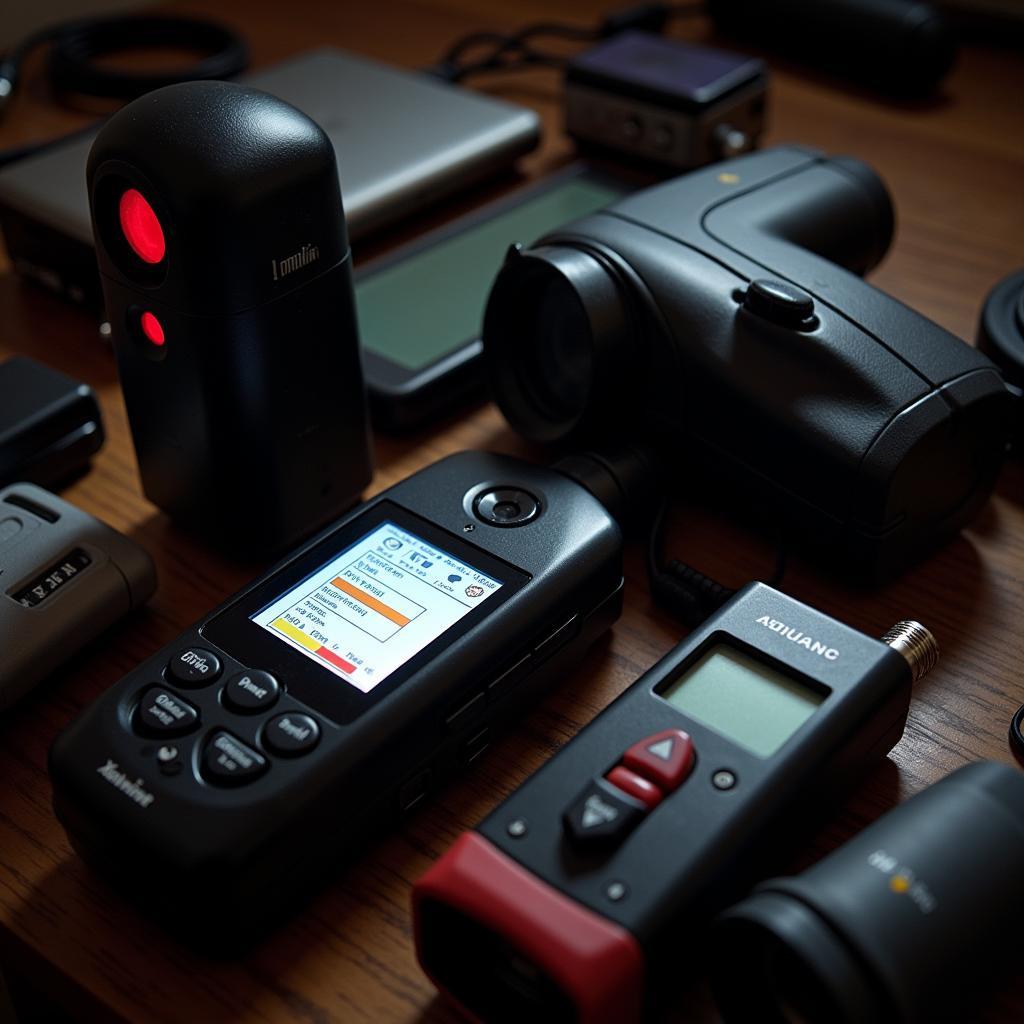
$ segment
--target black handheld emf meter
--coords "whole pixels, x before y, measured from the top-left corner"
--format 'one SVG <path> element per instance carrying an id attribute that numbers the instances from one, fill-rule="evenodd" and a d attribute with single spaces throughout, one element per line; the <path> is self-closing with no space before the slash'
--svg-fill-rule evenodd
<path id="1" fill-rule="evenodd" d="M 111 874 L 171 923 L 182 922 L 209 947 L 230 947 L 246 922 L 275 916 L 293 906 L 302 888 L 371 827 L 411 807 L 443 777 L 481 754 L 493 729 L 526 698 L 570 670 L 584 649 L 613 623 L 622 608 L 621 534 L 614 520 L 588 491 L 562 474 L 507 457 L 467 451 L 441 460 L 389 489 L 317 536 L 116 683 L 55 741 L 50 758 L 56 812 L 81 856 Z"/>
<path id="2" fill-rule="evenodd" d="M 476 1019 L 493 1024 L 515 1021 L 628 1024 L 639 1019 L 659 983 L 677 974 L 687 937 L 756 874 L 765 839 L 798 799 L 842 781 L 886 755 L 903 734 L 913 680 L 931 665 L 937 650 L 929 633 L 916 623 L 900 624 L 881 643 L 763 584 L 751 584 L 640 679 L 473 831 L 464 834 L 416 885 L 413 898 L 417 952 L 432 980 Z"/>

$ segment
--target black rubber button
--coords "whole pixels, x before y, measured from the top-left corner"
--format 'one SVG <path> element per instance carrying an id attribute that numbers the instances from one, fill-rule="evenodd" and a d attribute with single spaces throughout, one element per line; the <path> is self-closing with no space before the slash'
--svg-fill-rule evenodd
<path id="1" fill-rule="evenodd" d="M 200 719 L 198 710 L 169 689 L 162 687 L 151 687 L 143 695 L 136 712 L 135 723 L 139 731 L 152 736 L 169 737 L 184 735 L 198 726 Z"/>
<path id="2" fill-rule="evenodd" d="M 218 730 L 210 735 L 202 760 L 202 772 L 207 781 L 219 786 L 231 786 L 242 785 L 253 781 L 264 773 L 270 764 L 264 756 L 226 731 Z"/>
<path id="3" fill-rule="evenodd" d="M 320 726 L 311 716 L 300 713 L 284 713 L 274 717 L 264 726 L 263 743 L 274 753 L 286 756 L 297 756 L 308 752 L 317 745 L 320 735 Z"/>
<path id="4" fill-rule="evenodd" d="M 751 282 L 743 298 L 743 308 L 765 319 L 784 327 L 797 328 L 809 326 L 814 312 L 814 302 L 809 294 L 791 284 L 775 280 L 759 279 Z"/>
<path id="5" fill-rule="evenodd" d="M 647 814 L 649 808 L 602 778 L 594 778 L 563 814 L 563 825 L 569 838 L 577 845 L 608 845 L 621 841 Z"/>
<path id="6" fill-rule="evenodd" d="M 208 684 L 218 678 L 221 672 L 221 662 L 211 651 L 198 647 L 190 647 L 177 652 L 170 661 L 167 667 L 167 671 L 171 678 L 185 686 L 200 686 Z"/>
<path id="7" fill-rule="evenodd" d="M 267 710 L 274 705 L 280 694 L 280 686 L 275 677 L 261 669 L 236 673 L 227 683 L 223 692 L 224 701 L 234 710 L 249 713 Z"/>

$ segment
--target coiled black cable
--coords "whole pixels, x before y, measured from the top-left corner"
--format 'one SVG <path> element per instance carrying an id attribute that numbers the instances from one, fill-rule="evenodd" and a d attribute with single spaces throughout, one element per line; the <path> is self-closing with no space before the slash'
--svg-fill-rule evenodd
<path id="1" fill-rule="evenodd" d="M 244 70 L 248 63 L 248 46 L 241 36 L 221 24 L 194 17 L 141 15 L 82 19 L 45 28 L 27 37 L 0 59 L 0 114 L 9 103 L 18 84 L 22 63 L 30 52 L 43 45 L 49 45 L 49 76 L 55 88 L 61 92 L 129 100 L 157 88 L 189 80 L 230 78 Z M 180 68 L 155 72 L 151 70 L 133 71 L 103 65 L 96 60 L 128 49 L 176 48 L 197 51 L 201 54 L 198 60 Z"/>

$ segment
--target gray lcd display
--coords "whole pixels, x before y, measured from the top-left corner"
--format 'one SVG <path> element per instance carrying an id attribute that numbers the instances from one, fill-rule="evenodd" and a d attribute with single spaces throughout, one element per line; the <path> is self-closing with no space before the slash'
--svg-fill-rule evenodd
<path id="1" fill-rule="evenodd" d="M 749 656 L 726 645 L 719 645 L 712 648 L 660 695 L 681 711 L 760 757 L 770 757 L 791 737 L 825 699 L 825 695 L 778 672 Z"/>
<path id="2" fill-rule="evenodd" d="M 449 352 L 479 337 L 486 300 L 509 245 L 517 240 L 527 244 L 556 227 L 601 208 L 627 192 L 627 187 L 574 178 L 489 219 L 357 281 L 356 298 L 360 336 L 364 347 L 409 370 L 419 370 Z"/>

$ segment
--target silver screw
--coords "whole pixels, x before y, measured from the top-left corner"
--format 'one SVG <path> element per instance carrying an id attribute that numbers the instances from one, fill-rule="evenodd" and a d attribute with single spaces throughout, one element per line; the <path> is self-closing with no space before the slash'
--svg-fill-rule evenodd
<path id="1" fill-rule="evenodd" d="M 720 790 L 727 790 L 732 788 L 736 783 L 736 777 L 730 770 L 719 770 L 714 773 L 712 777 L 712 782 L 715 787 Z"/>
<path id="2" fill-rule="evenodd" d="M 614 902 L 621 901 L 628 893 L 628 888 L 622 881 L 614 881 L 608 885 L 605 892 L 608 899 Z"/>
<path id="3" fill-rule="evenodd" d="M 527 822 L 520 818 L 514 820 L 507 825 L 507 832 L 511 837 L 516 838 L 524 836 L 528 830 Z"/>

